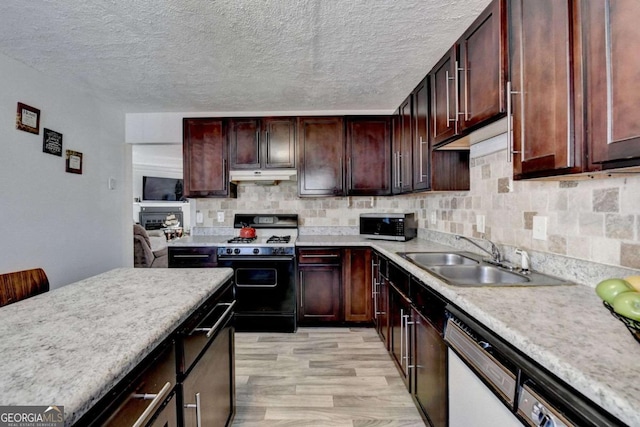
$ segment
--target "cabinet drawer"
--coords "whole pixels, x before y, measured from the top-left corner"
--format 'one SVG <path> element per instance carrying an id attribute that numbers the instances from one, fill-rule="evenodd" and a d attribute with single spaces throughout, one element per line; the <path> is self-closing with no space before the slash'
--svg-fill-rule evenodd
<path id="1" fill-rule="evenodd" d="M 299 250 L 298 255 L 298 264 L 340 264 L 341 258 L 341 249 L 329 248 L 323 249 L 322 247 L 317 249 L 303 249 Z"/>
<path id="2" fill-rule="evenodd" d="M 169 255 L 168 266 L 171 268 L 189 268 L 212 267 L 216 267 L 217 265 L 216 247 L 169 247 L 168 253 Z"/>
<path id="3" fill-rule="evenodd" d="M 175 349 L 173 343 L 166 347 L 132 383 L 122 395 L 125 399 L 112 410 L 110 415 L 105 415 L 106 421 L 100 425 L 113 426 L 133 425 L 140 420 L 145 420 L 139 425 L 146 425 L 163 406 L 170 405 L 175 405 L 175 401 L 164 402 L 172 395 L 176 380 Z"/>
<path id="4" fill-rule="evenodd" d="M 179 367 L 180 374 L 187 374 L 206 347 L 216 336 L 229 319 L 233 317 L 235 302 L 233 284 L 229 284 L 220 297 L 215 300 L 208 308 L 204 310 L 203 315 L 195 317 L 189 321 L 180 334 L 182 344 L 181 349 L 182 350 L 180 368 Z"/>

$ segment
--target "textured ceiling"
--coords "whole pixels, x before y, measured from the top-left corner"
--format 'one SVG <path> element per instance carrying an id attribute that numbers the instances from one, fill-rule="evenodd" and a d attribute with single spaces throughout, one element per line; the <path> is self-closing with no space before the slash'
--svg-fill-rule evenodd
<path id="1" fill-rule="evenodd" d="M 491 0 L 62 0 L 1 0 L 0 5 L 0 52 L 46 74 L 65 80 L 117 103 L 127 112 L 375 110 L 393 110 L 447 50 Z"/>

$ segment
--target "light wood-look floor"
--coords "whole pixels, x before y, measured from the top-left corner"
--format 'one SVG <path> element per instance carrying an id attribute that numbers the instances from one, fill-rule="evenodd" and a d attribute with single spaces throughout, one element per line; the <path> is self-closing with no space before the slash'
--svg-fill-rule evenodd
<path id="1" fill-rule="evenodd" d="M 313 426 L 342 427 L 425 426 L 391 359 L 373 328 L 301 328 L 294 334 L 266 333 L 245 333 L 237 332 L 235 338 L 237 410 L 233 427 L 269 426 L 288 427 Z"/>

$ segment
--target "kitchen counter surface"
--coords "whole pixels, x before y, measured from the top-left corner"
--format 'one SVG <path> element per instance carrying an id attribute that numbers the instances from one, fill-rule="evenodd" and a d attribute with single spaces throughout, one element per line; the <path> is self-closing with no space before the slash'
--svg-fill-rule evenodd
<path id="1" fill-rule="evenodd" d="M 63 405 L 65 410 L 65 426 L 74 423 L 186 319 L 211 295 L 232 276 L 232 269 L 145 269 L 124 268 L 113 270 L 1 308 L 0 313 L 0 405 Z"/>
<path id="2" fill-rule="evenodd" d="M 614 318 L 604 307 L 592 288 L 585 285 L 525 287 L 456 287 L 448 285 L 410 262 L 398 256 L 396 252 L 458 250 L 447 246 L 415 238 L 408 242 L 395 242 L 365 239 L 357 235 L 349 236 L 310 236 L 304 235 L 297 238 L 296 246 L 369 246 L 376 250 L 420 280 L 499 335 L 506 341 L 572 386 L 593 401 L 630 426 L 640 426 L 640 346 L 621 322 Z"/>

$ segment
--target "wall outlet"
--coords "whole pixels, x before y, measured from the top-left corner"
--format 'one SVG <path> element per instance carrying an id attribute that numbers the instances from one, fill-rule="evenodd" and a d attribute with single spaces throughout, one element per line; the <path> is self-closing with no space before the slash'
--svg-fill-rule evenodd
<path id="1" fill-rule="evenodd" d="M 533 229 L 532 227 L 533 235 L 533 239 L 542 240 L 547 240 L 547 216 L 533 216 Z"/>
<path id="2" fill-rule="evenodd" d="M 196 223 L 198 224 L 202 224 L 203 222 L 203 214 L 200 210 L 196 211 Z"/>
<path id="3" fill-rule="evenodd" d="M 485 216 L 483 215 L 476 215 L 476 224 L 477 232 L 480 233 L 485 233 Z"/>
<path id="4" fill-rule="evenodd" d="M 430 214 L 430 224 L 432 225 L 436 225 L 437 221 L 437 215 L 436 211 L 432 211 Z"/>
<path id="5" fill-rule="evenodd" d="M 220 222 L 224 222 L 225 218 L 225 215 L 223 211 L 218 211 L 217 214 L 217 221 Z"/>
<path id="6" fill-rule="evenodd" d="M 114 178 L 109 178 L 108 181 L 108 189 L 111 190 L 115 190 L 116 188 L 116 179 Z"/>

